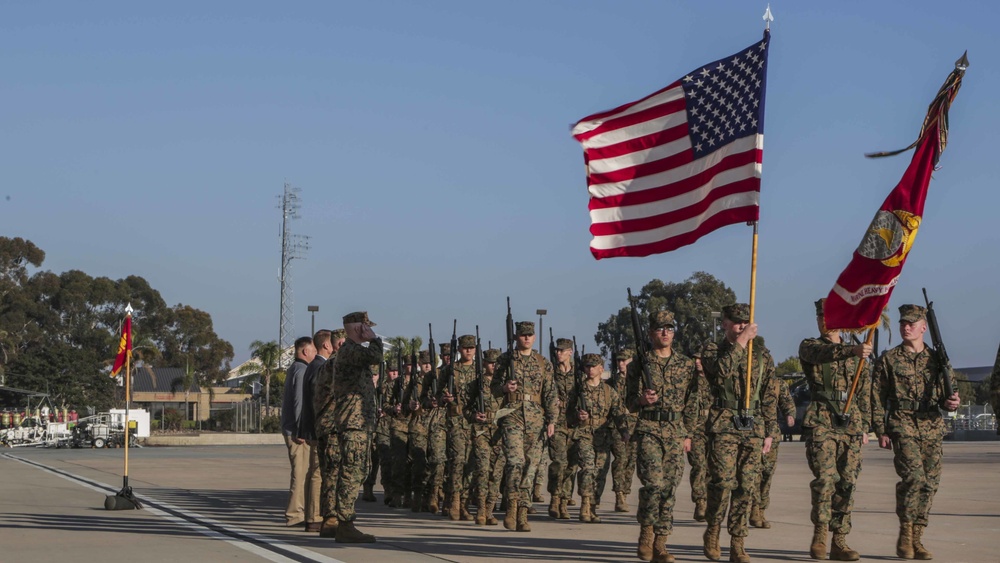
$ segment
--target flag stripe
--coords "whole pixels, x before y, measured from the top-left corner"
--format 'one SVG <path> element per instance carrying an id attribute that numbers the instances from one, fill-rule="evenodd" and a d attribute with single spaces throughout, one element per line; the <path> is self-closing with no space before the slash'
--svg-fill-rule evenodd
<path id="1" fill-rule="evenodd" d="M 592 240 L 591 247 L 594 257 L 640 256 L 669 251 L 694 241 L 722 225 L 757 220 L 763 152 L 763 107 L 769 34 L 765 32 L 764 39 L 737 53 L 696 70 L 645 98 L 582 119 L 571 130 L 583 147 L 587 173 Z"/>

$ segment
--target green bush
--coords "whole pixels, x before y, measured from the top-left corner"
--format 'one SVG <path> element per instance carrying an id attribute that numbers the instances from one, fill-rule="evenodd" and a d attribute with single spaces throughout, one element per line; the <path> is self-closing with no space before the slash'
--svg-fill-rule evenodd
<path id="1" fill-rule="evenodd" d="M 162 416 L 162 427 L 166 430 L 180 430 L 181 426 L 184 421 L 184 417 L 180 411 L 176 409 L 164 409 Z"/>
<path id="2" fill-rule="evenodd" d="M 274 415 L 261 417 L 261 433 L 279 433 L 281 430 L 281 426 L 280 417 Z"/>
<path id="3" fill-rule="evenodd" d="M 182 426 L 183 430 L 194 430 L 198 428 L 198 421 L 192 420 L 190 421 L 183 421 Z"/>

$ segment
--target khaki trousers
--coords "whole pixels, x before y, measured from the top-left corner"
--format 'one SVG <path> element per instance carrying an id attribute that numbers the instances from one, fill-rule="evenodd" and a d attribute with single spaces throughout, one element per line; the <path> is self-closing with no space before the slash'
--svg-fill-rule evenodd
<path id="1" fill-rule="evenodd" d="M 286 525 L 291 527 L 304 521 L 311 523 L 318 523 L 323 521 L 320 509 L 320 495 L 322 484 L 322 477 L 319 468 L 319 449 L 316 442 L 306 442 L 298 445 L 288 436 L 284 436 L 285 442 L 288 449 L 288 455 L 291 467 L 288 504 L 285 511 Z"/>

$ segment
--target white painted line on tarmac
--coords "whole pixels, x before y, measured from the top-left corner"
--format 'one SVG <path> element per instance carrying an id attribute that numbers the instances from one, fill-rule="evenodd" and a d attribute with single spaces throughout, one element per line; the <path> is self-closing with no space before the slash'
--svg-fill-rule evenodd
<path id="1" fill-rule="evenodd" d="M 212 538 L 223 541 L 274 563 L 314 562 L 319 563 L 346 563 L 254 532 L 241 529 L 160 501 L 146 495 L 142 495 L 141 501 L 148 512 Z M 114 494 L 119 490 L 106 484 L 95 481 L 33 461 L 26 460 L 4 452 L 4 457 L 23 463 L 102 494 Z M 289 557 L 279 552 L 285 552 L 296 557 Z"/>

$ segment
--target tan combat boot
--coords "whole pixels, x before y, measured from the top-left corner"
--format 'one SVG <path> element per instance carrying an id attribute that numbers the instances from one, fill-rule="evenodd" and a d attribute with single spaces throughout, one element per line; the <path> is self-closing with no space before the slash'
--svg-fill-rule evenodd
<path id="1" fill-rule="evenodd" d="M 640 533 L 638 541 L 637 556 L 641 561 L 651 561 L 653 556 L 653 551 L 654 535 L 653 526 L 649 525 L 643 525 L 640 529 Z"/>
<path id="2" fill-rule="evenodd" d="M 461 508 L 460 510 L 461 500 L 458 493 L 452 493 L 449 498 L 446 510 L 446 514 L 449 519 L 453 521 L 459 520 Z"/>
<path id="3" fill-rule="evenodd" d="M 559 515 L 559 508 L 561 500 L 557 495 L 553 494 L 551 497 L 549 506 L 548 511 L 548 515 L 553 519 L 558 519 Z"/>
<path id="4" fill-rule="evenodd" d="M 460 504 L 460 520 L 465 521 L 471 521 L 474 519 L 468 509 L 468 497 L 461 497 Z"/>
<path id="5" fill-rule="evenodd" d="M 617 492 L 616 495 L 615 512 L 628 512 L 629 508 L 626 497 L 625 493 L 621 492 Z"/>
<path id="6" fill-rule="evenodd" d="M 507 494 L 506 499 L 507 503 L 505 517 L 503 521 L 505 529 L 512 531 L 517 530 L 517 514 L 518 502 L 515 495 Z"/>
<path id="7" fill-rule="evenodd" d="M 730 562 L 735 563 L 751 563 L 751 559 L 745 550 L 744 542 L 745 538 L 734 536 L 731 537 L 730 554 Z"/>
<path id="8" fill-rule="evenodd" d="M 487 496 L 485 512 L 486 518 L 486 525 L 493 526 L 498 525 L 498 520 L 494 517 L 493 512 L 496 505 L 496 497 L 492 495 L 488 497 Z"/>
<path id="9" fill-rule="evenodd" d="M 542 491 L 541 484 L 536 484 L 533 489 L 532 496 L 532 502 L 540 502 L 538 503 L 544 502 L 544 497 Z"/>
<path id="10" fill-rule="evenodd" d="M 668 535 L 656 535 L 654 540 L 653 551 L 653 556 L 652 563 L 674 563 L 675 559 L 673 555 L 669 553 L 666 546 Z"/>
<path id="11" fill-rule="evenodd" d="M 437 514 L 439 510 L 439 503 L 440 489 L 436 488 L 433 488 L 430 493 L 430 496 L 428 500 L 428 511 L 432 514 Z"/>
<path id="12" fill-rule="evenodd" d="M 591 497 L 584 496 L 581 500 L 581 506 L 579 514 L 579 521 L 586 523 L 592 523 Z"/>
<path id="13" fill-rule="evenodd" d="M 377 501 L 373 491 L 373 486 L 365 484 L 363 487 L 363 493 L 361 499 L 366 502 L 372 502 Z"/>
<path id="14" fill-rule="evenodd" d="M 570 496 L 567 501 L 567 505 L 571 507 L 574 506 L 576 506 L 576 503 L 574 499 Z"/>
<path id="15" fill-rule="evenodd" d="M 558 516 L 558 519 L 563 520 L 568 520 L 571 518 L 568 511 L 568 507 L 569 501 L 564 498 L 560 500 Z"/>
<path id="16" fill-rule="evenodd" d="M 856 561 L 860 559 L 860 554 L 849 547 L 846 541 L 846 534 L 836 533 L 836 531 L 833 535 L 832 543 L 829 556 L 831 560 L 842 561 Z"/>
<path id="17" fill-rule="evenodd" d="M 478 506 L 475 520 L 475 524 L 481 526 L 486 525 L 486 511 L 490 508 L 487 503 L 486 499 L 483 495 L 478 498 L 477 505 Z"/>
<path id="18" fill-rule="evenodd" d="M 706 516 L 707 504 L 706 500 L 702 499 L 698 499 L 695 504 L 694 520 L 698 522 L 702 522 L 706 521 Z"/>
<path id="19" fill-rule="evenodd" d="M 590 523 L 601 523 L 601 518 L 597 515 L 596 510 L 597 512 L 598 505 L 594 502 L 593 497 L 586 497 L 590 499 Z M 584 510 L 581 506 L 581 512 Z"/>
<path id="20" fill-rule="evenodd" d="M 719 545 L 720 526 L 711 524 L 707 527 L 703 537 L 703 551 L 706 558 L 713 561 L 718 561 L 721 557 L 721 549 Z"/>
<path id="21" fill-rule="evenodd" d="M 810 548 L 810 554 L 811 558 L 819 560 L 826 560 L 827 524 L 816 524 L 814 527 L 814 532 Z"/>
<path id="22" fill-rule="evenodd" d="M 906 559 L 914 559 L 913 536 L 913 525 L 909 522 L 900 522 L 900 528 L 897 542 L 896 551 L 898 557 Z"/>
<path id="23" fill-rule="evenodd" d="M 319 535 L 324 538 L 335 538 L 338 525 L 338 519 L 334 516 L 325 518 L 322 523 Z"/>
<path id="24" fill-rule="evenodd" d="M 757 528 L 765 529 L 769 529 L 771 526 L 770 522 L 765 518 L 764 511 L 756 504 L 754 504 L 749 521 L 750 525 Z"/>
<path id="25" fill-rule="evenodd" d="M 531 530 L 528 520 L 528 510 L 526 506 L 519 506 L 517 510 L 516 521 L 516 531 L 521 532 L 530 532 Z"/>
<path id="26" fill-rule="evenodd" d="M 912 525 L 912 540 L 913 558 L 919 560 L 930 560 L 933 558 L 933 554 L 926 549 L 922 544 L 922 536 L 925 526 L 917 525 Z"/>
<path id="27" fill-rule="evenodd" d="M 373 535 L 364 533 L 356 528 L 353 521 L 339 521 L 336 531 L 336 543 L 373 543 L 377 540 Z"/>

